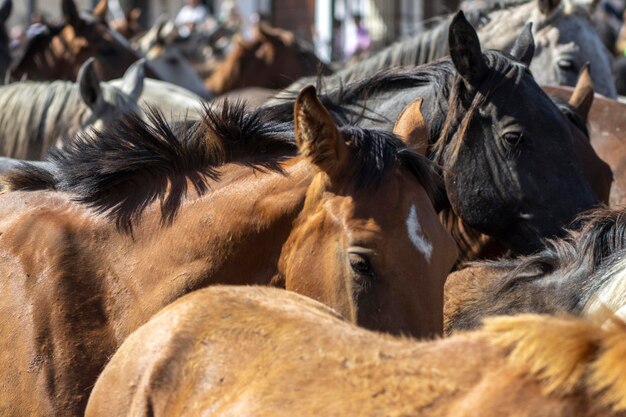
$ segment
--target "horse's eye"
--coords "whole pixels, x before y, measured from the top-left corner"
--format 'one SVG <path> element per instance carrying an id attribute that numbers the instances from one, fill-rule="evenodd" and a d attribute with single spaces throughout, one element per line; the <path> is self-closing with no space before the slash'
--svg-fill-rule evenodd
<path id="1" fill-rule="evenodd" d="M 557 61 L 557 65 L 561 70 L 566 71 L 574 71 L 575 67 L 574 62 L 570 59 L 560 59 Z"/>
<path id="2" fill-rule="evenodd" d="M 356 274 L 365 276 L 374 277 L 374 272 L 371 262 L 369 258 L 366 254 L 353 252 L 349 254 L 350 264 L 353 270 Z"/>
<path id="3" fill-rule="evenodd" d="M 515 146 L 519 144 L 523 139 L 523 133 L 521 132 L 507 132 L 509 133 L 505 133 L 502 137 L 506 144 L 510 146 Z"/>

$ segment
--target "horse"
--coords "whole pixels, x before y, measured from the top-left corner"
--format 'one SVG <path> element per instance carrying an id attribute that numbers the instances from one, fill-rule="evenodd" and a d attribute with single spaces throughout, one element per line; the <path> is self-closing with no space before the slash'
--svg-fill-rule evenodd
<path id="1" fill-rule="evenodd" d="M 102 131 L 78 136 L 67 149 L 51 151 L 52 172 L 27 165 L 2 177 L 5 193 L 0 196 L 0 283 L 2 320 L 0 324 L 0 373 L 8 388 L 0 391 L 0 409 L 14 416 L 64 415 L 82 416 L 89 392 L 105 363 L 128 335 L 160 309 L 186 293 L 214 284 L 265 284 L 289 289 L 326 303 L 354 323 L 376 330 L 426 337 L 442 333 L 443 282 L 457 255 L 454 243 L 437 220 L 431 200 L 437 179 L 429 160 L 409 150 L 405 143 L 390 133 L 347 126 L 338 128 L 310 88 L 303 90 L 295 104 L 295 141 L 292 126 L 265 119 L 262 111 L 247 113 L 238 105 L 223 105 L 219 111 L 207 108 L 202 121 L 170 126 L 154 112 L 148 125 L 132 114 Z M 303 272 L 316 269 L 324 279 L 310 281 Z"/>
<path id="2" fill-rule="evenodd" d="M 597 92 L 611 98 L 617 98 L 616 89 L 611 76 L 611 56 L 602 43 L 590 19 L 587 8 L 573 4 L 570 0 L 530 0 L 522 1 L 495 1 L 482 8 L 470 8 L 467 13 L 468 19 L 476 28 L 482 44 L 490 49 L 511 50 L 517 35 L 528 22 L 533 22 L 533 34 L 537 47 L 533 50 L 534 57 L 529 67 L 538 84 L 575 86 L 578 75 L 586 62 L 594 62 L 590 72 Z M 451 54 L 448 45 L 448 28 L 453 15 L 441 19 L 433 28 L 415 37 L 394 44 L 367 59 L 339 71 L 323 80 L 326 85 L 334 88 L 351 81 L 360 80 L 373 75 L 382 69 L 401 66 L 414 66 L 431 62 Z M 293 84 L 285 90 L 287 94 L 292 94 L 312 79 L 304 79 Z"/>
<path id="3" fill-rule="evenodd" d="M 130 65 L 141 58 L 123 37 L 109 28 L 100 16 L 100 12 L 96 8 L 96 14 L 79 14 L 74 0 L 62 0 L 62 9 L 65 23 L 58 26 L 45 26 L 45 29 L 30 39 L 21 54 L 11 66 L 10 72 L 13 79 L 21 80 L 26 78 L 33 81 L 61 80 L 76 81 L 81 65 L 91 57 L 96 57 L 96 71 L 101 79 L 108 80 L 121 77 Z"/>
<path id="4" fill-rule="evenodd" d="M 187 60 L 181 53 L 162 33 L 168 21 L 161 19 L 155 25 L 152 29 L 145 34 L 136 42 L 138 50 L 147 58 L 150 67 L 159 79 L 182 87 L 205 99 L 212 99 L 213 95 L 209 93 L 204 85 L 204 82 Z"/>
<path id="5" fill-rule="evenodd" d="M 593 86 L 587 64 L 583 69 L 573 93 L 567 96 L 567 102 L 560 97 L 550 95 L 554 103 L 569 120 L 575 155 L 581 166 L 584 177 L 586 178 L 595 194 L 603 204 L 609 204 L 613 181 L 613 174 L 610 166 L 597 155 L 591 143 L 587 126 L 587 122 L 594 98 Z M 508 253 L 506 247 L 498 240 L 480 233 L 466 224 L 452 212 L 448 210 L 440 213 L 440 218 L 446 228 L 454 237 L 460 250 L 460 255 L 456 268 L 462 268 L 464 264 L 470 261 L 481 259 L 496 259 Z M 552 87 L 542 87 L 543 91 L 552 92 Z M 567 89 L 572 90 L 567 87 L 554 87 L 558 89 Z"/>
<path id="6" fill-rule="evenodd" d="M 613 173 L 614 181 L 610 191 L 609 206 L 616 208 L 626 206 L 626 160 L 622 149 L 624 140 L 626 136 L 626 123 L 623 119 L 623 115 L 626 110 L 626 104 L 600 96 L 596 95 L 590 108 L 588 121 L 591 143 L 597 153 L 610 167 Z M 549 93 L 564 99 L 571 97 L 572 91 L 565 87 L 544 87 Z"/>
<path id="7" fill-rule="evenodd" d="M 544 249 L 533 255 L 516 259 L 504 258 L 499 260 L 472 263 L 467 267 L 450 275 L 446 280 L 444 310 L 446 332 L 476 328 L 485 317 L 500 315 L 514 315 L 527 313 L 585 315 L 599 312 L 597 300 L 603 300 L 605 305 L 615 310 L 623 306 L 613 301 L 608 302 L 607 291 L 617 300 L 626 300 L 626 286 L 623 274 L 618 273 L 626 252 L 626 213 L 620 210 L 598 209 L 580 216 L 577 222 L 584 224 L 580 230 L 570 232 L 562 239 L 548 241 Z"/>
<path id="8" fill-rule="evenodd" d="M 534 315 L 493 318 L 482 329 L 435 341 L 423 342 L 376 333 L 355 327 L 325 306 L 300 295 L 273 288 L 224 286 L 204 289 L 188 295 L 168 306 L 128 337 L 99 377 L 88 403 L 85 417 L 238 416 L 430 416 L 521 416 L 581 417 L 623 416 L 626 411 L 626 389 L 622 378 L 626 370 L 623 355 L 626 345 L 626 326 L 618 319 L 605 328 L 593 322 L 568 317 L 557 318 Z"/>
<path id="9" fill-rule="evenodd" d="M 6 27 L 7 22 L 11 14 L 12 8 L 12 0 L 4 0 L 0 8 L 0 80 L 4 80 L 12 59 L 11 55 L 10 40 Z"/>
<path id="10" fill-rule="evenodd" d="M 217 64 L 214 70 L 205 81 L 205 85 L 210 92 L 217 96 L 232 90 L 248 87 L 260 87 L 272 89 L 279 89 L 287 86 L 300 77 L 316 74 L 325 74 L 329 72 L 328 68 L 315 54 L 313 50 L 295 37 L 293 33 L 269 26 L 262 21 L 256 28 L 253 39 L 245 41 L 235 37 L 233 41 L 233 49 L 224 62 Z"/>
<path id="11" fill-rule="evenodd" d="M 437 205 L 438 211 L 450 210 L 468 226 L 501 242 L 516 253 L 531 253 L 541 247 L 542 239 L 560 234 L 562 226 L 568 223 L 580 212 L 594 207 L 599 202 L 583 174 L 575 153 L 572 123 L 535 82 L 528 69 L 534 46 L 528 25 L 523 31 L 510 55 L 494 50 L 482 51 L 476 32 L 460 11 L 451 23 L 449 36 L 451 57 L 431 64 L 408 69 L 394 69 L 381 72 L 370 78 L 350 83 L 322 95 L 324 102 L 332 109 L 333 103 L 342 105 L 333 115 L 340 120 L 356 119 L 355 123 L 362 127 L 391 130 L 396 126 L 408 125 L 406 141 L 442 168 L 444 183 L 441 192 L 446 198 Z M 288 120 L 288 109 L 292 102 L 286 99 L 283 104 L 266 106 L 277 116 Z M 582 108 L 586 104 L 583 100 L 572 104 Z M 427 134 L 411 135 L 413 130 Z M 422 115 L 416 117 L 416 106 Z"/>
<path id="12" fill-rule="evenodd" d="M 64 140 L 70 140 L 78 131 L 90 128 L 100 129 L 127 112 L 140 112 L 137 102 L 143 88 L 144 74 L 144 60 L 139 61 L 130 67 L 117 87 L 101 81 L 95 71 L 96 63 L 92 57 L 82 66 L 76 83 L 66 81 L 40 82 L 27 81 L 14 83 L 0 87 L 0 155 L 14 158 L 35 160 L 44 159 L 50 148 L 56 146 L 63 146 Z"/>

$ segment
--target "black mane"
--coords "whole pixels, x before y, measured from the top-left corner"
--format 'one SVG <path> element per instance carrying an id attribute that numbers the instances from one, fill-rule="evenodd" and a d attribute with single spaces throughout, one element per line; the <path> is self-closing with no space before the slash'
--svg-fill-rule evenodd
<path id="1" fill-rule="evenodd" d="M 224 103 L 220 110 L 206 107 L 203 119 L 197 122 L 187 122 L 170 125 L 158 111 L 152 109 L 148 112 L 149 124 L 135 114 L 128 114 L 102 131 L 83 133 L 67 143 L 67 148 L 52 150 L 48 158 L 50 169 L 37 169 L 26 162 L 2 178 L 4 186 L 13 190 L 53 189 L 75 193 L 75 199 L 114 219 L 119 229 L 129 231 L 149 205 L 159 199 L 163 224 L 169 224 L 173 221 L 191 184 L 198 195 L 208 192 L 210 181 L 219 179 L 219 166 L 231 162 L 245 164 L 261 170 L 275 170 L 281 172 L 280 162 L 297 154 L 293 132 L 293 124 L 274 121 L 264 109 L 248 112 L 242 103 Z M 430 162 L 425 158 L 410 151 L 400 139 L 389 133 L 347 126 L 340 129 L 344 138 L 354 150 L 352 175 L 356 189 L 379 186 L 387 171 L 399 163 L 414 174 L 433 200 L 439 187 L 438 178 Z"/>
<path id="2" fill-rule="evenodd" d="M 442 165 L 443 152 L 453 140 L 452 133 L 461 128 L 459 137 L 463 136 L 463 130 L 468 124 L 476 110 L 505 79 L 513 79 L 518 84 L 524 75 L 531 76 L 527 67 L 507 54 L 496 50 L 485 50 L 482 55 L 491 71 L 472 97 L 467 97 L 463 81 L 454 68 L 451 59 L 447 57 L 435 62 L 410 68 L 391 68 L 382 70 L 371 76 L 336 87 L 324 85 L 324 78 L 318 78 L 318 88 L 320 99 L 324 105 L 331 113 L 337 123 L 346 124 L 354 124 L 363 119 L 367 119 L 384 122 L 381 115 L 367 105 L 368 99 L 381 91 L 398 91 L 427 85 L 432 87 L 435 95 L 432 103 L 425 104 L 434 108 L 433 113 L 441 117 L 428 119 L 427 129 L 432 149 L 431 160 Z M 275 118 L 287 122 L 293 120 L 293 114 L 287 110 L 293 106 L 296 94 L 281 96 L 282 103 L 266 108 Z M 468 102 L 472 103 L 469 109 L 464 108 Z"/>
<path id="3" fill-rule="evenodd" d="M 606 209 L 595 209 L 578 217 L 574 224 L 583 224 L 580 230 L 570 230 L 564 238 L 547 241 L 544 249 L 536 254 L 516 260 L 507 259 L 490 262 L 491 266 L 504 268 L 510 271 L 502 277 L 499 291 L 506 291 L 517 279 L 530 280 L 537 280 L 550 276 L 552 280 L 560 282 L 562 302 L 572 311 L 584 306 L 591 289 L 602 285 L 594 278 L 602 274 L 603 270 L 612 264 L 611 260 L 614 254 L 624 252 L 626 248 L 626 211 Z"/>
<path id="4" fill-rule="evenodd" d="M 506 258 L 499 260 L 468 263 L 468 266 L 487 270 L 489 275 L 494 274 L 483 284 L 477 281 L 474 288 L 464 288 L 470 296 L 464 303 L 463 309 L 457 311 L 448 318 L 450 329 L 458 330 L 474 328 L 480 324 L 483 318 L 495 315 L 510 315 L 526 313 L 551 314 L 579 314 L 593 295 L 612 277 L 611 272 L 613 267 L 626 256 L 626 211 L 603 209 L 596 209 L 580 216 L 575 222 L 584 224 L 577 230 L 570 230 L 564 238 L 547 241 L 544 249 L 536 254 L 520 258 Z"/>

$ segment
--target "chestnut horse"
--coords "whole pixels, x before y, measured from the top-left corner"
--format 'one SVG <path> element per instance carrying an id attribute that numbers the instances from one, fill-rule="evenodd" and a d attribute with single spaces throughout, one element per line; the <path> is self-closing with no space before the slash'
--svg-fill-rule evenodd
<path id="1" fill-rule="evenodd" d="M 576 319 L 529 315 L 512 318 L 503 317 L 490 320 L 483 329 L 446 339 L 420 343 L 364 330 L 347 323 L 326 307 L 302 296 L 278 289 L 254 287 L 212 287 L 189 294 L 164 309 L 130 336 L 113 357 L 96 383 L 87 407 L 86 417 L 105 417 L 296 416 L 307 417 L 330 416 L 496 417 L 505 416 L 595 417 L 624 416 L 626 412 L 626 360 L 626 326 L 616 319 L 614 324 L 606 327 Z"/>
<path id="2" fill-rule="evenodd" d="M 304 44 L 290 32 L 270 27 L 262 21 L 257 27 L 254 39 L 247 41 L 235 38 L 233 51 L 227 56 L 225 61 L 216 65 L 214 70 L 205 81 L 206 88 L 216 96 L 232 90 L 248 87 L 261 87 L 271 89 L 284 88 L 294 81 L 303 76 L 328 73 L 329 71 L 325 64 L 317 58 L 312 48 Z"/>
<path id="3" fill-rule="evenodd" d="M 50 185 L 57 189 L 50 191 L 11 191 L 0 196 L 0 291 L 4 296 L 0 300 L 0 378 L 7 387 L 0 392 L 0 410 L 11 416 L 82 416 L 89 392 L 106 361 L 129 334 L 167 304 L 187 293 L 212 284 L 265 284 L 287 288 L 329 304 L 350 321 L 372 329 L 424 337 L 442 333 L 443 282 L 457 255 L 454 243 L 438 221 L 427 190 L 436 189 L 431 164 L 391 134 L 352 127 L 337 128 L 311 88 L 303 90 L 295 105 L 295 142 L 287 127 L 263 119 L 262 113 L 245 114 L 241 107 L 225 105 L 220 113 L 208 109 L 202 122 L 171 127 L 154 114 L 149 125 L 132 115 L 106 130 L 75 139 L 69 148 L 51 153 L 51 171 L 27 166 L 3 179 L 9 186 L 32 190 Z M 307 279 L 307 272 L 317 270 L 319 280 Z"/>
<path id="4" fill-rule="evenodd" d="M 73 0 L 62 0 L 62 9 L 65 22 L 62 26 L 47 26 L 45 31 L 35 36 L 29 41 L 21 55 L 11 67 L 11 74 L 14 79 L 20 80 L 25 78 L 36 81 L 55 80 L 65 80 L 76 81 L 81 65 L 92 56 L 97 59 L 96 69 L 101 79 L 108 80 L 121 77 L 129 66 L 141 57 L 131 49 L 130 44 L 120 35 L 108 27 L 100 15 L 102 6 L 95 9 L 95 14 L 80 14 Z"/>

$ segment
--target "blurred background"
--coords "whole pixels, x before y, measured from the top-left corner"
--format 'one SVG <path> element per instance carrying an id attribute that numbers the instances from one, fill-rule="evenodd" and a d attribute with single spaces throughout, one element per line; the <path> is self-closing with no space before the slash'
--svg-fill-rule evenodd
<path id="1" fill-rule="evenodd" d="M 498 3 L 493 0 L 441 0 L 437 1 L 425 0 L 108 0 L 109 14 L 115 19 L 122 19 L 134 10 L 137 14 L 137 19 L 143 28 L 149 28 L 162 15 L 176 22 L 179 27 L 191 23 L 197 28 L 203 26 L 210 30 L 214 26 L 225 23 L 245 37 L 249 37 L 253 26 L 260 20 L 265 20 L 273 26 L 291 31 L 299 38 L 312 43 L 318 56 L 325 61 L 344 61 L 366 49 L 375 51 L 399 39 L 415 35 L 436 21 L 436 16 L 453 12 L 460 7 L 466 9 L 489 3 Z M 41 20 L 53 23 L 60 20 L 61 0 L 19 0 L 14 2 L 14 9 L 9 22 L 13 39 L 19 37 L 31 23 Z M 624 21 L 625 0 L 600 0 L 596 11 L 597 17 L 606 25 L 599 30 L 607 32 L 605 36 L 617 36 Z M 82 10 L 91 10 L 99 0 L 75 0 Z"/>
<path id="2" fill-rule="evenodd" d="M 322 59 L 342 58 L 341 50 L 333 51 L 333 44 L 340 50 L 341 39 L 350 41 L 351 34 L 357 30 L 353 16 L 362 16 L 362 26 L 367 29 L 371 41 L 370 48 L 377 49 L 388 44 L 401 37 L 413 35 L 423 29 L 423 25 L 432 17 L 457 10 L 459 5 L 459 0 L 430 1 L 426 0 L 231 0 L 200 0 L 196 2 L 183 0 L 109 0 L 110 13 L 119 18 L 124 13 L 136 8 L 141 10 L 140 22 L 145 27 L 150 27 L 161 14 L 174 20 L 184 7 L 198 3 L 208 11 L 208 19 L 214 19 L 219 22 L 229 19 L 240 19 L 242 33 L 247 34 L 259 16 L 267 20 L 274 26 L 292 31 L 297 37 L 315 43 L 318 54 Z M 14 10 L 9 23 L 10 27 L 19 26 L 23 27 L 29 24 L 33 15 L 37 19 L 40 15 L 48 21 L 53 21 L 60 18 L 61 0 L 22 0 L 14 2 Z M 97 4 L 98 0 L 76 0 L 77 5 L 82 9 L 89 10 Z"/>

